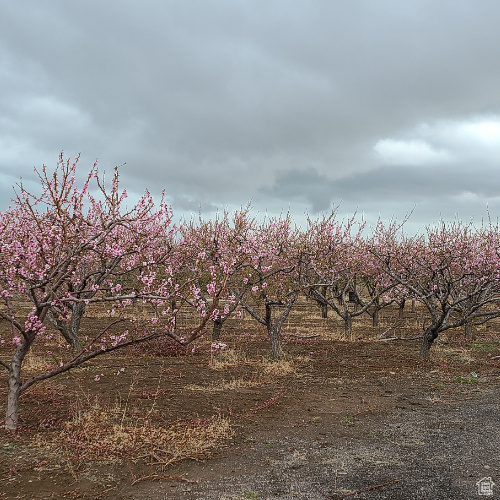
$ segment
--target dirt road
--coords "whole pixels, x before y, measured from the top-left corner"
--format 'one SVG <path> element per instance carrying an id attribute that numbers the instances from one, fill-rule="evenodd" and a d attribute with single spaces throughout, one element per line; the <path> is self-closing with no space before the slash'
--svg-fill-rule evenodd
<path id="1" fill-rule="evenodd" d="M 174 471 L 193 481 L 138 485 L 137 491 L 124 498 L 149 499 L 229 500 L 250 498 L 283 500 L 300 499 L 312 500 L 350 498 L 380 500 L 416 499 L 423 500 L 468 500 L 476 498 L 500 498 L 500 387 L 496 386 L 483 391 L 463 391 L 461 395 L 442 397 L 412 390 L 402 393 L 382 388 L 389 402 L 377 404 L 379 409 L 352 417 L 344 417 L 340 426 L 338 415 L 328 413 L 327 399 L 332 387 L 314 388 L 309 397 L 301 396 L 300 410 L 287 412 L 273 425 L 274 416 L 252 425 L 238 449 L 226 451 L 220 458 L 202 463 L 183 464 Z M 487 495 L 489 487 L 493 496 Z"/>

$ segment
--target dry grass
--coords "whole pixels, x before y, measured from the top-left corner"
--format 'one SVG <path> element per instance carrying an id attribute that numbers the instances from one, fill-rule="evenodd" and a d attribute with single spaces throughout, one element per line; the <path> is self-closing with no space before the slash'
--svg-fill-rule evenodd
<path id="1" fill-rule="evenodd" d="M 217 353 L 212 356 L 210 362 L 210 367 L 215 370 L 224 370 L 224 369 L 249 363 L 244 353 L 235 349 L 229 349 Z"/>
<path id="2" fill-rule="evenodd" d="M 312 358 L 308 355 L 299 354 L 293 356 L 293 362 L 296 363 L 307 364 L 311 362 L 312 362 Z"/>
<path id="3" fill-rule="evenodd" d="M 293 360 L 285 359 L 280 360 L 272 361 L 264 361 L 263 368 L 264 373 L 268 376 L 274 376 L 279 377 L 284 376 L 291 375 L 296 373 L 294 362 Z"/>
<path id="4" fill-rule="evenodd" d="M 467 364 L 474 363 L 477 357 L 470 349 L 465 349 L 461 347 L 457 347 L 456 345 L 442 344 L 437 344 L 434 348 L 433 346 L 432 359 L 435 361 L 451 362 L 456 363 L 457 361 L 463 363 Z"/>
<path id="5" fill-rule="evenodd" d="M 264 383 L 260 380 L 251 379 L 249 380 L 242 378 L 234 378 L 236 379 L 225 380 L 218 382 L 212 383 L 206 386 L 199 385 L 195 384 L 186 385 L 184 389 L 195 391 L 220 392 L 233 389 L 238 389 L 256 387 L 260 386 Z"/>
<path id="6" fill-rule="evenodd" d="M 25 358 L 23 364 L 23 370 L 30 372 L 37 372 L 44 371 L 51 367 L 57 366 L 57 365 L 53 357 L 49 355 L 38 355 L 32 352 L 30 352 Z"/>
<path id="7" fill-rule="evenodd" d="M 62 447 L 72 462 L 111 461 L 126 459 L 133 461 L 144 460 L 153 465 L 164 467 L 181 460 L 206 458 L 227 440 L 232 438 L 233 432 L 229 419 L 218 415 L 208 419 L 179 420 L 167 425 L 160 425 L 154 422 L 152 410 L 144 415 L 136 415 L 124 405 L 118 403 L 108 406 L 101 404 L 97 399 L 91 407 L 83 408 L 69 421 L 65 422 L 62 428 L 49 443 L 39 440 L 38 445 L 53 453 Z"/>

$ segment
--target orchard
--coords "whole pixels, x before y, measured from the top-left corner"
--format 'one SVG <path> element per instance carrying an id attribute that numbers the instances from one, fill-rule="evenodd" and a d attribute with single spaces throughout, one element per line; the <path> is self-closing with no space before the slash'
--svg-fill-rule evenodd
<path id="1" fill-rule="evenodd" d="M 44 167 L 38 171 L 39 188 L 35 194 L 18 184 L 12 206 L 0 214 L 0 381 L 6 388 L 6 398 L 2 403 L 7 431 L 19 431 L 22 396 L 35 385 L 90 364 L 96 368 L 107 365 L 119 351 L 147 357 L 165 345 L 195 354 L 201 341 L 210 342 L 210 365 L 215 366 L 230 348 L 225 340 L 226 324 L 244 319 L 265 335 L 270 349 L 269 359 L 278 364 L 288 356 L 283 346 L 283 328 L 299 304 L 307 304 L 311 314 L 324 319 L 334 317 L 343 325 L 341 340 L 352 347 L 363 334 L 356 325 L 357 318 L 367 318 L 375 328 L 383 311 L 396 308 L 402 318 L 407 303 L 424 311 L 422 323 L 415 325 L 409 338 L 393 338 L 394 342 L 416 339 L 422 361 L 428 359 L 433 345 L 443 332 L 455 331 L 460 342 L 472 342 L 475 329 L 492 322 L 500 315 L 500 234 L 498 226 L 443 222 L 423 229 L 420 235 L 407 236 L 403 224 L 380 222 L 373 228 L 355 217 L 340 222 L 335 213 L 308 220 L 306 227 L 297 226 L 290 215 L 260 219 L 252 215 L 250 205 L 233 213 L 227 211 L 208 220 L 200 218 L 174 225 L 172 208 L 162 199 L 155 201 L 147 190 L 136 204 L 128 205 L 127 191 L 120 186 L 118 168 L 108 180 L 94 164 L 81 184 L 76 181 L 79 159 L 67 160 L 61 155 L 54 171 Z M 246 326 L 232 335 L 233 351 L 243 349 L 250 335 Z M 294 337 L 304 340 L 306 356 L 308 339 L 320 336 L 303 325 Z M 25 360 L 30 356 L 41 356 L 52 361 L 25 370 Z M 385 334 L 396 327 L 396 323 L 377 337 L 381 349 L 390 347 Z M 100 318 L 93 328 L 88 328 L 87 316 Z M 128 368 L 124 364 L 117 376 Z"/>
<path id="2" fill-rule="evenodd" d="M 426 358 L 433 343 L 442 331 L 486 323 L 500 314 L 500 244 L 498 226 L 478 227 L 458 222 L 430 227 L 421 236 L 409 237 L 394 222 L 386 226 L 380 221 L 373 231 L 354 218 L 341 223 L 332 216 L 311 220 L 305 230 L 295 226 L 290 215 L 258 221 L 251 216 L 251 207 L 207 221 L 201 219 L 173 226 L 171 208 L 161 199 L 156 205 L 148 191 L 133 207 L 126 206 L 127 190 L 120 190 L 117 168 L 108 187 L 95 164 L 80 187 L 75 183 L 78 160 L 64 160 L 62 154 L 53 173 L 44 166 L 39 174 L 40 194 L 31 194 L 19 183 L 13 206 L 0 215 L 0 292 L 3 304 L 0 319 L 10 325 L 8 334 L 2 333 L 2 346 L 12 346 L 0 360 L 8 387 L 5 424 L 8 429 L 16 430 L 20 395 L 31 385 L 66 372 L 90 360 L 127 347 L 166 336 L 185 346 L 211 330 L 217 340 L 229 315 L 246 313 L 266 327 L 274 359 L 281 358 L 280 331 L 298 296 L 305 294 L 335 313 L 345 322 L 345 338 L 352 338 L 352 318 L 367 313 L 375 318 L 381 308 L 397 301 L 416 300 L 429 311 L 422 335 L 421 356 Z M 65 348 L 56 365 L 28 378 L 23 378 L 23 360 L 33 347 L 49 350 L 54 342 Z M 89 336 L 79 328 L 86 310 L 99 303 L 106 311 L 107 323 L 97 335 Z M 198 319 L 184 331 L 176 327 L 176 315 L 180 306 L 192 308 Z M 150 318 L 137 318 L 135 306 L 138 302 L 152 306 Z M 120 332 L 111 334 L 108 329 L 119 324 Z"/>

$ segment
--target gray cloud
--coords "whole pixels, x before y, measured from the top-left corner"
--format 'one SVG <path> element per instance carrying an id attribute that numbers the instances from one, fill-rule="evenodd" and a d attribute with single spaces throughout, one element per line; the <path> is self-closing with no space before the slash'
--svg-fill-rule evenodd
<path id="1" fill-rule="evenodd" d="M 370 203 L 374 200 L 403 201 L 418 202 L 429 198 L 459 196 L 465 193 L 473 193 L 479 197 L 490 198 L 500 195 L 500 178 L 498 168 L 482 167 L 476 169 L 466 169 L 457 177 L 457 165 L 425 168 L 394 166 L 384 166 L 365 173 L 357 174 L 336 180 L 327 179 L 313 170 L 299 171 L 291 171 L 278 178 L 273 188 L 265 191 L 286 200 L 295 197 L 306 196 L 310 204 L 317 197 L 318 210 L 323 210 L 335 200 L 345 199 L 360 202 Z"/>
<path id="2" fill-rule="evenodd" d="M 82 151 L 82 165 L 90 167 L 97 156 L 103 170 L 122 163 L 122 182 L 137 194 L 147 187 L 157 194 L 165 187 L 176 211 L 213 211 L 218 207 L 245 205 L 251 199 L 258 210 L 323 211 L 338 201 L 366 212 L 401 216 L 417 202 L 422 222 L 454 210 L 471 214 L 482 206 L 495 204 L 497 180 L 495 159 L 500 151 L 500 97 L 499 31 L 500 7 L 496 1 L 473 2 L 462 0 L 395 2 L 387 0 L 351 2 L 318 0 L 309 2 L 220 0 L 214 2 L 169 0 L 82 2 L 20 0 L 0 5 L 0 204 L 7 206 L 7 185 L 20 175 L 31 178 L 33 165 L 54 164 L 61 148 L 70 156 Z"/>

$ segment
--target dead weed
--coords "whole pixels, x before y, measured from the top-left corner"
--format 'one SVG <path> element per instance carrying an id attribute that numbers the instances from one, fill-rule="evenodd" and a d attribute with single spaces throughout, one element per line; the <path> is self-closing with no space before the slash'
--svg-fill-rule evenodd
<path id="1" fill-rule="evenodd" d="M 218 414 L 209 419 L 196 418 L 189 420 L 178 420 L 172 423 L 162 425 L 156 422 L 152 410 L 143 416 L 135 415 L 133 411 L 117 403 L 113 405 L 106 405 L 96 400 L 92 406 L 78 410 L 70 421 L 64 422 L 60 431 L 56 433 L 49 443 L 43 440 L 38 443 L 39 447 L 64 449 L 72 462 L 107 461 L 115 461 L 119 459 L 127 459 L 132 461 L 145 460 L 151 465 L 165 466 L 186 459 L 198 459 L 208 457 L 221 445 L 233 436 L 230 420 Z"/>

